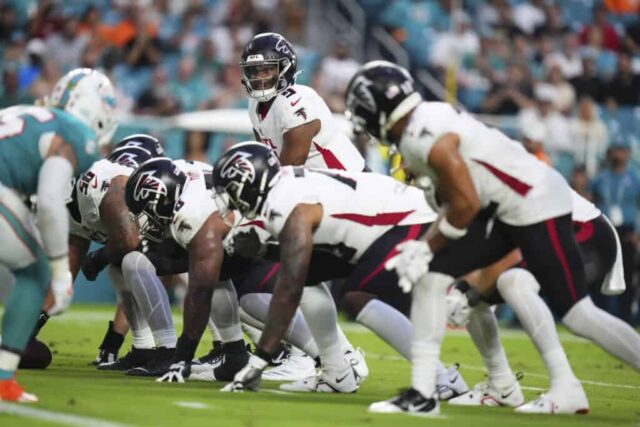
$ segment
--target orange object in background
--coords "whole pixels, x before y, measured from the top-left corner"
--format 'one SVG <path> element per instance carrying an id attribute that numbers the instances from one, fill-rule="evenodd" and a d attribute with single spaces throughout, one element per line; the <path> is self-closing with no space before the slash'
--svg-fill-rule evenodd
<path id="1" fill-rule="evenodd" d="M 625 14 L 640 13 L 640 0 L 604 0 L 604 3 L 608 10 L 614 13 L 619 14 Z"/>

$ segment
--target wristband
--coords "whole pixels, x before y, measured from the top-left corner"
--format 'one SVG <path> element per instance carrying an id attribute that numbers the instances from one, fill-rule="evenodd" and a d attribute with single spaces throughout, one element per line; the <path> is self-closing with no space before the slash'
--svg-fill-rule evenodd
<path id="1" fill-rule="evenodd" d="M 57 257 L 53 259 L 49 259 L 49 265 L 51 273 L 51 276 L 53 279 L 62 278 L 70 271 L 69 261 L 68 254 L 63 256 Z"/>
<path id="2" fill-rule="evenodd" d="M 446 216 L 443 215 L 438 225 L 438 229 L 442 235 L 449 239 L 454 240 L 460 239 L 466 235 L 468 230 L 466 228 L 462 229 L 455 227 L 448 222 Z"/>

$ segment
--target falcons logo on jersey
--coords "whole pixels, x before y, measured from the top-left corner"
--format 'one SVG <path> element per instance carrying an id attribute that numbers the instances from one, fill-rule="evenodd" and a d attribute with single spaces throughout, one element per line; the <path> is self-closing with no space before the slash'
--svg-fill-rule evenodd
<path id="1" fill-rule="evenodd" d="M 220 175 L 223 178 L 234 179 L 239 178 L 245 182 L 253 183 L 255 179 L 255 170 L 252 163 L 249 160 L 251 155 L 245 152 L 239 151 L 232 156 L 223 166 Z"/>
<path id="2" fill-rule="evenodd" d="M 162 181 L 153 175 L 154 171 L 149 171 L 141 174 L 141 175 L 136 184 L 133 196 L 135 201 L 154 199 L 156 199 L 161 195 L 167 196 L 168 192 L 166 186 Z"/>

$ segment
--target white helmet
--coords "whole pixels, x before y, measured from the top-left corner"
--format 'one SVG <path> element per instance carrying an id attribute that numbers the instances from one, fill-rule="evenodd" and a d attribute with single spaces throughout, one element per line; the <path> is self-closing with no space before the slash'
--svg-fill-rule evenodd
<path id="1" fill-rule="evenodd" d="M 98 71 L 88 68 L 78 68 L 67 73 L 57 82 L 47 103 L 48 106 L 66 111 L 90 127 L 96 134 L 96 141 L 100 146 L 108 144 L 111 140 L 117 128 L 117 122 L 115 116 L 115 96 L 114 89 L 108 77 Z"/>

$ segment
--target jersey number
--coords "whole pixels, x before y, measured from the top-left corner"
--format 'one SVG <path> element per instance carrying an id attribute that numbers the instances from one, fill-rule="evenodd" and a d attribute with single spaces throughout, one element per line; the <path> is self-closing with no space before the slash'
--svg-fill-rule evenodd
<path id="1" fill-rule="evenodd" d="M 0 114 L 0 140 L 18 135 L 22 133 L 24 129 L 24 119 L 20 116 L 25 115 L 29 115 L 41 123 L 47 122 L 53 118 L 53 114 L 49 111 L 43 108 L 34 106 L 16 106 L 3 110 Z"/>

